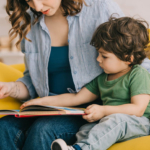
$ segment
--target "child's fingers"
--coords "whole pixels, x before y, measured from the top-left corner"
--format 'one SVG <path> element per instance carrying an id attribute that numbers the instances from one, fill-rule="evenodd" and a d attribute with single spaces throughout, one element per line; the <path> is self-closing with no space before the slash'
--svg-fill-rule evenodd
<path id="1" fill-rule="evenodd" d="M 94 105 L 92 105 L 88 106 L 85 110 L 85 113 L 88 114 L 92 113 L 94 110 Z"/>
<path id="2" fill-rule="evenodd" d="M 82 118 L 88 121 L 89 122 L 94 119 L 92 119 L 92 114 L 88 114 L 90 115 L 85 115 L 81 116 L 84 117 Z"/>
<path id="3" fill-rule="evenodd" d="M 84 110 L 85 114 L 87 114 L 87 115 L 91 113 L 91 111 L 87 109 Z"/>
<path id="4" fill-rule="evenodd" d="M 24 109 L 22 108 L 32 105 L 36 105 L 40 104 L 40 99 L 33 99 L 31 100 L 30 100 L 24 103 L 20 106 L 20 109 Z"/>
<path id="5" fill-rule="evenodd" d="M 83 115 L 82 118 L 86 120 L 87 120 L 86 115 Z"/>
<path id="6" fill-rule="evenodd" d="M 22 109 L 26 106 L 26 102 L 24 103 L 20 106 L 20 109 Z"/>
<path id="7" fill-rule="evenodd" d="M 93 105 L 89 105 L 86 109 L 88 110 L 89 109 L 93 107 Z"/>
<path id="8" fill-rule="evenodd" d="M 24 109 L 23 108 L 33 104 L 33 101 L 31 100 L 29 101 L 28 101 L 24 103 L 20 106 L 20 109 Z"/>
<path id="9" fill-rule="evenodd" d="M 32 102 L 29 101 L 24 103 L 20 106 L 20 110 L 21 109 L 30 105 L 32 105 Z"/>

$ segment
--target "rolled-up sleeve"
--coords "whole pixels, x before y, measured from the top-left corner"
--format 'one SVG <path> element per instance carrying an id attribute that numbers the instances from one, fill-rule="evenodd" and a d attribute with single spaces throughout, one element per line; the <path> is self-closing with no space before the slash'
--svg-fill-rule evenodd
<path id="1" fill-rule="evenodd" d="M 28 99 L 33 99 L 37 97 L 38 97 L 38 95 L 32 82 L 28 68 L 28 67 L 25 57 L 27 56 L 24 56 L 25 67 L 24 76 L 23 77 L 18 79 L 17 81 L 19 81 L 23 83 L 27 88 L 29 92 L 30 98 Z M 21 50 L 25 55 L 25 40 L 24 38 L 21 42 Z"/>

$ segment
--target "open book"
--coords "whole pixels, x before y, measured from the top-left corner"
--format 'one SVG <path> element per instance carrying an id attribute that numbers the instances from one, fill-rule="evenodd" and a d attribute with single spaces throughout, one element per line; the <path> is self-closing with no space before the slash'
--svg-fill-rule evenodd
<path id="1" fill-rule="evenodd" d="M 67 107 L 62 107 L 52 106 L 36 105 L 32 105 L 30 106 L 24 107 L 23 109 L 19 110 L 0 110 L 0 115 L 15 115 L 15 117 L 25 117 L 42 116 L 59 115 L 82 115 L 86 114 L 84 112 L 84 108 Z"/>

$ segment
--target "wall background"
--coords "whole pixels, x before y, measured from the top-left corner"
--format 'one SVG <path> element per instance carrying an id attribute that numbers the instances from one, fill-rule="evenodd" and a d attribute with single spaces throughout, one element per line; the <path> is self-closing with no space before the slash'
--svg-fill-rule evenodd
<path id="1" fill-rule="evenodd" d="M 150 0 L 115 0 L 113 1 L 117 2 L 125 14 L 126 15 L 131 17 L 136 16 L 138 16 L 146 20 L 149 24 L 150 26 Z"/>
<path id="2" fill-rule="evenodd" d="M 7 36 L 8 34 L 8 32 L 11 27 L 10 23 L 9 25 L 8 17 L 5 11 L 6 0 L 0 0 L 0 36 Z"/>

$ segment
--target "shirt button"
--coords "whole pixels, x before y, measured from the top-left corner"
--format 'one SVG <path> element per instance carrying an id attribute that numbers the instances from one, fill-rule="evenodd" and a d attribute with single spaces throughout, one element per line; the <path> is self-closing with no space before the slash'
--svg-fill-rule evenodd
<path id="1" fill-rule="evenodd" d="M 70 59 L 73 59 L 75 57 L 71 56 L 70 55 Z"/>
<path id="2" fill-rule="evenodd" d="M 77 71 L 72 72 L 75 74 L 77 74 Z"/>
<path id="3" fill-rule="evenodd" d="M 80 86 L 78 89 L 79 90 L 81 90 Z"/>

